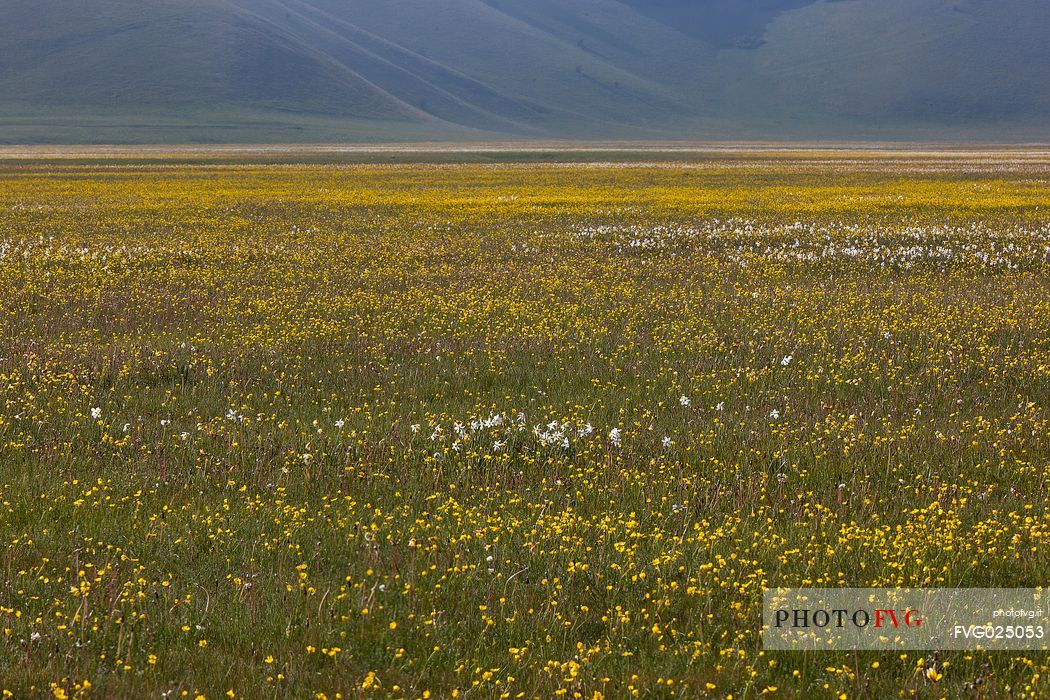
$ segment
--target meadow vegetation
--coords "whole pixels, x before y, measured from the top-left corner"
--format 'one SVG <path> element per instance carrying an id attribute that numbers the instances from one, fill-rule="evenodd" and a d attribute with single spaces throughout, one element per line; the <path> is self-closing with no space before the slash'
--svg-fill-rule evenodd
<path id="1" fill-rule="evenodd" d="M 1050 159 L 1023 154 L 909 155 L 769 153 L 665 164 L 255 165 L 6 162 L 0 171 L 0 688 L 17 697 L 478 698 L 1047 696 L 1046 654 L 772 653 L 759 644 L 763 586 L 1041 586 L 1050 567 Z"/>

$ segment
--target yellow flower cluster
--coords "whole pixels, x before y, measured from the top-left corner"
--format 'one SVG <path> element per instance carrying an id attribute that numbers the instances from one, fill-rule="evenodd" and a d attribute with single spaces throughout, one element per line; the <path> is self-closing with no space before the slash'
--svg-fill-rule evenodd
<path id="1" fill-rule="evenodd" d="M 1041 586 L 1050 567 L 1050 162 L 1017 154 L 860 156 L 795 153 L 736 156 L 680 164 L 568 165 L 274 165 L 3 164 L 0 180 L 0 688 L 17 697 L 617 698 L 629 697 L 1047 696 L 1046 655 L 778 654 L 761 650 L 761 591 L 768 586 Z"/>

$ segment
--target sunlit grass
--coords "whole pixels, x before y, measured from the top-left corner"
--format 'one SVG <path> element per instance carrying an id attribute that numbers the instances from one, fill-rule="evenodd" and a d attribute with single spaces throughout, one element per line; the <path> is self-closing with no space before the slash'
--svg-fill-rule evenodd
<path id="1" fill-rule="evenodd" d="M 1050 567 L 1048 376 L 1050 372 L 1050 200 L 1046 165 L 1023 160 L 804 160 L 765 157 L 688 166 L 10 166 L 0 172 L 0 586 L 0 680 L 14 695 L 391 697 L 754 697 L 764 692 L 807 697 L 1048 693 L 1046 655 L 765 654 L 757 635 L 763 586 L 1041 586 Z"/>

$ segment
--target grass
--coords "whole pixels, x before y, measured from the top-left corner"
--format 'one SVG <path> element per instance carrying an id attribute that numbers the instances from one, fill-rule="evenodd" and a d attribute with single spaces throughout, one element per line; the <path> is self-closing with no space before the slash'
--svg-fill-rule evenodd
<path id="1" fill-rule="evenodd" d="M 1047 695 L 1046 654 L 784 654 L 763 652 L 757 632 L 764 586 L 1040 586 L 1050 563 L 1047 502 L 1050 297 L 1047 160 L 1016 152 L 978 154 L 736 153 L 684 163 L 584 164 L 170 164 L 9 160 L 0 165 L 0 681 L 14 696 L 321 697 L 659 697 Z"/>

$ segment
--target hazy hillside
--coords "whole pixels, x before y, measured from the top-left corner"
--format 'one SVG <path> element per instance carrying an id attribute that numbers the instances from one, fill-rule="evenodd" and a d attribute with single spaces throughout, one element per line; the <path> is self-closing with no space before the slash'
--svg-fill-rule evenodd
<path id="1" fill-rule="evenodd" d="M 502 135 L 549 137 L 786 137 L 1039 138 L 1050 114 L 1050 13 L 1043 0 L 94 0 L 6 0 L 0 6 L 0 141 L 207 141 L 474 138 Z"/>

